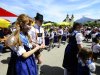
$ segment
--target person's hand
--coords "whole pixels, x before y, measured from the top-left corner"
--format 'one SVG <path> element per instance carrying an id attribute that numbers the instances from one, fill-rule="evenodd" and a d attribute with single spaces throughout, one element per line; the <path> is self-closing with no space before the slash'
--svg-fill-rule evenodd
<path id="1" fill-rule="evenodd" d="M 34 43 L 32 43 L 32 48 L 35 48 L 36 46 L 36 44 Z"/>
<path id="2" fill-rule="evenodd" d="M 37 43 L 35 48 L 38 49 L 36 50 L 40 49 L 40 47 Z"/>
<path id="3" fill-rule="evenodd" d="M 44 48 L 45 48 L 45 44 L 41 44 L 41 47 Z"/>

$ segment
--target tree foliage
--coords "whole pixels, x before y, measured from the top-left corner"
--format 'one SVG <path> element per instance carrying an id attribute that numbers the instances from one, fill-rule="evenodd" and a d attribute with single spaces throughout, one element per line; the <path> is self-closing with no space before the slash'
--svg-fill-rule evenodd
<path id="1" fill-rule="evenodd" d="M 100 21 L 89 21 L 85 23 L 84 26 L 96 27 L 100 27 Z"/>

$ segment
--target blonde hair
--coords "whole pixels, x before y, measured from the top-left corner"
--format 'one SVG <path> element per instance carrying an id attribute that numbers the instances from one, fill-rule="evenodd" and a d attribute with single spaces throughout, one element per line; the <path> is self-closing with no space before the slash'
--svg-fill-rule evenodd
<path id="1" fill-rule="evenodd" d="M 26 24 L 24 23 L 29 23 L 29 18 L 26 14 L 22 14 L 20 15 L 19 15 L 15 24 L 16 31 L 12 33 L 12 35 L 8 38 L 14 37 L 16 41 L 13 42 L 13 45 L 15 46 L 18 45 L 16 46 L 21 46 L 22 44 L 20 37 L 20 31 L 22 31 L 22 27 Z M 27 33 L 27 36 L 29 40 L 29 42 L 31 42 L 30 37 Z"/>
<path id="2" fill-rule="evenodd" d="M 5 42 L 5 45 L 9 47 L 16 46 L 21 46 L 22 44 L 21 40 L 20 42 L 19 34 L 19 30 L 17 30 L 14 32 L 9 36 L 7 38 Z"/>
<path id="3" fill-rule="evenodd" d="M 35 21 L 30 17 L 29 18 L 29 22 L 32 23 Z"/>
<path id="4" fill-rule="evenodd" d="M 29 24 L 29 19 L 27 15 L 26 14 L 22 14 L 20 15 L 19 15 L 16 22 L 16 26 L 22 27 L 20 26 L 28 22 Z"/>
<path id="5" fill-rule="evenodd" d="M 15 35 L 16 38 L 17 40 L 17 45 L 22 45 L 22 43 L 20 39 L 20 35 L 19 34 L 20 34 L 20 31 L 22 30 L 22 26 L 21 25 L 24 25 L 26 22 L 29 22 L 29 19 L 28 16 L 26 14 L 22 14 L 18 16 L 17 21 L 16 21 L 16 28 L 17 30 L 15 31 L 14 35 Z M 23 24 L 23 23 L 25 23 Z"/>

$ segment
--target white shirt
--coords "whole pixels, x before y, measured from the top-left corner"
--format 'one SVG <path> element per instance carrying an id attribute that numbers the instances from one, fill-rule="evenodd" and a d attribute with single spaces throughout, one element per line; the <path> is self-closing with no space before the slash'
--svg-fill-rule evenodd
<path id="1" fill-rule="evenodd" d="M 85 33 L 85 35 L 89 35 L 91 31 L 90 30 L 86 30 Z"/>
<path id="2" fill-rule="evenodd" d="M 42 37 L 37 37 L 37 42 L 38 44 L 42 44 L 44 39 L 44 30 L 41 26 L 39 31 L 38 27 L 40 26 L 36 25 L 34 26 L 36 30 L 37 35 L 38 33 L 42 33 Z"/>
<path id="3" fill-rule="evenodd" d="M 51 39 L 55 38 L 54 37 L 54 32 L 51 32 L 50 40 Z"/>
<path id="4" fill-rule="evenodd" d="M 32 25 L 31 28 L 28 33 L 30 36 L 32 40 L 32 42 L 34 42 L 35 44 L 36 40 L 36 30 Z"/>
<path id="5" fill-rule="evenodd" d="M 18 56 L 20 56 L 27 51 L 24 49 L 24 46 L 12 46 L 11 49 L 15 52 L 16 52 Z"/>
<path id="6" fill-rule="evenodd" d="M 91 35 L 93 37 L 91 38 L 95 38 L 98 33 L 97 32 Z"/>
<path id="7" fill-rule="evenodd" d="M 100 44 L 95 44 L 93 47 L 93 52 L 96 53 L 100 52 Z"/>
<path id="8" fill-rule="evenodd" d="M 21 46 L 10 46 L 11 49 L 15 52 L 16 52 L 18 56 L 20 56 L 27 51 L 25 50 L 23 45 Z M 15 41 L 16 40 L 13 36 L 10 40 L 10 41 L 7 42 L 10 43 L 11 43 Z M 30 43 L 28 43 L 28 47 L 31 48 L 32 48 L 32 44 Z"/>
<path id="9" fill-rule="evenodd" d="M 17 53 L 18 56 L 20 56 L 27 51 L 25 50 L 23 45 L 21 46 L 14 46 L 10 47 L 13 51 Z M 32 44 L 30 42 L 28 46 L 30 47 L 28 48 L 32 48 Z"/>
<path id="10" fill-rule="evenodd" d="M 82 42 L 84 39 L 83 35 L 81 34 L 83 33 L 77 33 L 75 37 L 77 42 L 77 44 L 82 44 Z M 76 32 L 78 32 L 77 30 Z"/>
<path id="11" fill-rule="evenodd" d="M 61 35 L 63 35 L 63 30 L 61 29 L 57 31 L 59 32 L 58 33 Z"/>

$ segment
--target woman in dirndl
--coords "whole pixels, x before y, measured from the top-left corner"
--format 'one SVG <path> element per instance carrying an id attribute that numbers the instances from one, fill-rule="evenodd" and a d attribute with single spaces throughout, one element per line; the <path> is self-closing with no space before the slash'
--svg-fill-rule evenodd
<path id="1" fill-rule="evenodd" d="M 10 61 L 8 65 L 7 75 L 38 75 L 37 72 L 38 74 L 37 70 L 37 66 L 35 60 L 34 55 L 33 55 L 35 51 L 39 50 L 40 46 L 36 45 L 36 46 L 34 49 L 31 43 L 30 36 L 29 38 L 28 31 L 30 28 L 28 24 L 29 23 L 29 19 L 27 15 L 23 14 L 22 14 L 18 16 L 16 23 L 17 26 L 19 26 L 19 30 L 18 35 L 16 33 L 16 37 L 10 40 L 10 41 L 14 41 L 14 46 L 9 47 L 12 49 L 11 52 L 11 57 Z M 8 41 L 9 43 L 9 40 Z"/>
<path id="2" fill-rule="evenodd" d="M 77 66 L 78 62 L 77 55 L 79 51 L 82 47 L 82 39 L 83 41 L 82 33 L 80 31 L 82 27 L 83 26 L 79 23 L 74 23 L 73 27 L 70 33 L 69 40 L 67 47 L 65 48 L 65 52 L 63 62 L 64 71 L 64 75 L 77 75 Z"/>

